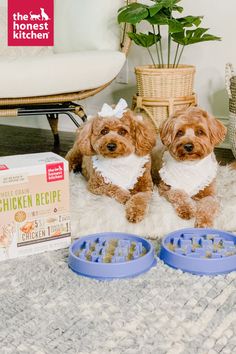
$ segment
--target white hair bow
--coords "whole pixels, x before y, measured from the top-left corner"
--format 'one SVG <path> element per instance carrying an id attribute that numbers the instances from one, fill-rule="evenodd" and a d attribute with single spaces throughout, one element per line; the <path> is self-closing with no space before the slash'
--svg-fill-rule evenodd
<path id="1" fill-rule="evenodd" d="M 105 103 L 105 105 L 104 103 L 100 112 L 98 112 L 98 115 L 101 117 L 115 117 L 120 119 L 126 111 L 128 106 L 127 102 L 122 98 L 121 98 L 118 103 L 114 109 L 112 107 Z"/>

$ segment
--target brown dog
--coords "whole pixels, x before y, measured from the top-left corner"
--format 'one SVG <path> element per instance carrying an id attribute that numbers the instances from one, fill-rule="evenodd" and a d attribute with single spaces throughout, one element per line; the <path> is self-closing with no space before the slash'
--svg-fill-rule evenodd
<path id="1" fill-rule="evenodd" d="M 69 162 L 70 170 L 74 170 L 80 165 L 82 165 L 82 173 L 88 180 L 88 188 L 92 193 L 100 195 L 106 195 L 115 199 L 120 203 L 124 204 L 128 221 L 135 223 L 141 221 L 146 214 L 153 186 L 150 170 L 151 168 L 150 153 L 156 142 L 156 135 L 155 130 L 150 123 L 142 121 L 142 118 L 135 117 L 133 113 L 129 110 L 123 112 L 119 118 L 116 116 L 96 116 L 79 129 L 73 148 L 69 151 L 66 157 Z"/>
<path id="2" fill-rule="evenodd" d="M 203 110 L 195 107 L 191 107 L 184 111 L 178 111 L 163 124 L 160 131 L 161 140 L 168 149 L 163 156 L 163 165 L 159 172 L 161 179 L 159 186 L 159 193 L 172 203 L 178 215 L 184 219 L 190 219 L 196 216 L 195 227 L 212 227 L 214 219 L 219 209 L 219 203 L 216 197 L 215 180 L 217 169 L 217 163 L 213 151 L 215 146 L 224 140 L 226 133 L 226 129 L 223 124 Z"/>

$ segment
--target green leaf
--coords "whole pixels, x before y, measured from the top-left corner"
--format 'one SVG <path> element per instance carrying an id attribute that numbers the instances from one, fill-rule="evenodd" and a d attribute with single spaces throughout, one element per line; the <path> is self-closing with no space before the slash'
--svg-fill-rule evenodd
<path id="1" fill-rule="evenodd" d="M 176 12 L 182 13 L 184 9 L 183 7 L 179 6 L 175 6 L 177 5 L 173 6 L 173 11 L 178 11 Z"/>
<path id="2" fill-rule="evenodd" d="M 183 27 L 181 23 L 175 19 L 170 19 L 165 15 L 163 13 L 159 13 L 151 17 L 146 18 L 147 21 L 152 25 L 167 25 L 169 28 L 169 32 L 171 33 L 175 33 L 183 31 Z"/>
<path id="3" fill-rule="evenodd" d="M 149 13 L 150 17 L 151 17 L 158 13 L 162 8 L 162 4 L 156 3 L 158 4 L 153 5 L 149 7 Z"/>
<path id="4" fill-rule="evenodd" d="M 145 19 L 147 21 L 152 25 L 167 25 L 168 23 L 168 17 L 162 13 L 158 13 L 153 16 L 151 18 L 150 16 Z"/>
<path id="5" fill-rule="evenodd" d="M 126 22 L 134 25 L 140 22 L 149 16 L 148 7 L 148 6 L 141 4 L 135 3 L 133 3 L 119 10 L 120 11 L 118 15 L 118 23 Z"/>
<path id="6" fill-rule="evenodd" d="M 168 19 L 169 32 L 172 33 L 177 33 L 183 31 L 183 27 L 182 24 L 175 19 Z"/>
<path id="7" fill-rule="evenodd" d="M 196 28 L 198 29 L 190 30 L 186 30 L 187 37 L 200 37 L 210 29 L 208 28 Z"/>
<path id="8" fill-rule="evenodd" d="M 185 46 L 201 42 L 217 40 L 221 40 L 221 38 L 213 35 L 211 34 L 205 33 L 209 30 L 206 28 L 197 28 L 193 30 L 186 30 L 182 32 L 177 33 L 173 33 L 172 36 L 173 41 L 184 46 Z"/>
<path id="9" fill-rule="evenodd" d="M 174 6 L 182 0 L 161 0 L 160 3 L 161 3 L 163 7 L 173 9 Z"/>
<path id="10" fill-rule="evenodd" d="M 183 8 L 177 5 L 175 5 L 181 1 L 182 0 L 151 0 L 157 3 L 155 4 L 161 5 L 163 8 L 171 10 L 170 11 L 170 13 L 173 9 L 175 11 L 182 12 L 183 10 Z"/>
<path id="11" fill-rule="evenodd" d="M 197 27 L 200 25 L 202 20 L 203 16 L 185 16 L 187 17 L 178 18 L 177 20 L 181 23 L 183 27 L 192 27 L 193 25 Z"/>
<path id="12" fill-rule="evenodd" d="M 154 34 L 150 32 L 148 33 L 150 34 L 138 33 L 139 34 L 130 32 L 128 34 L 129 38 L 130 38 L 138 45 L 146 48 L 150 47 L 160 40 L 160 36 Z"/>
<path id="13" fill-rule="evenodd" d="M 149 35 L 155 36 L 155 40 L 154 44 L 160 40 L 161 39 L 161 35 L 159 34 L 155 34 L 151 32 L 148 32 Z"/>
<path id="14" fill-rule="evenodd" d="M 171 36 L 174 42 L 175 42 L 181 45 L 185 45 L 186 40 L 184 39 L 186 39 L 185 36 L 185 32 L 183 31 L 184 32 L 180 32 L 172 34 Z"/>

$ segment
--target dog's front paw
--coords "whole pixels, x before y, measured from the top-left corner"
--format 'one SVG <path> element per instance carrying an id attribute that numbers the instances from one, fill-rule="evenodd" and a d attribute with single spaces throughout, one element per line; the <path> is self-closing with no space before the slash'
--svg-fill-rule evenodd
<path id="1" fill-rule="evenodd" d="M 194 226 L 196 228 L 209 228 L 213 227 L 213 220 L 206 220 L 196 219 Z"/>
<path id="2" fill-rule="evenodd" d="M 137 223 L 142 221 L 145 215 L 144 209 L 143 211 L 142 208 L 138 208 L 137 206 L 133 205 L 131 205 L 132 203 L 127 202 L 126 207 L 126 217 L 129 222 L 133 223 Z"/>
<path id="3" fill-rule="evenodd" d="M 117 199 L 120 203 L 125 205 L 127 203 L 131 196 L 130 192 L 126 191 L 121 190 L 123 191 L 121 193 L 120 191 L 117 195 Z"/>
<path id="4" fill-rule="evenodd" d="M 183 219 L 188 220 L 192 219 L 196 214 L 196 207 L 194 203 L 182 203 L 184 204 L 179 204 L 175 205 L 175 209 L 178 216 Z"/>
<path id="5" fill-rule="evenodd" d="M 177 214 L 180 218 L 188 220 L 192 218 L 196 215 L 196 204 L 194 200 L 189 197 L 187 193 L 181 190 L 176 189 L 170 189 L 172 190 L 168 191 L 167 198 L 172 204 Z"/>
<path id="6" fill-rule="evenodd" d="M 140 193 L 135 195 L 130 198 L 125 207 L 126 215 L 127 220 L 132 223 L 136 223 L 141 222 L 144 218 L 146 214 L 147 211 L 148 199 L 145 195 L 145 194 Z"/>
<path id="7" fill-rule="evenodd" d="M 218 201 L 215 197 L 211 196 L 209 196 L 204 198 L 197 202 L 197 209 L 196 216 L 195 227 L 200 228 L 204 228 L 213 227 L 214 221 L 214 220 L 220 209 L 220 206 Z"/>
<path id="8" fill-rule="evenodd" d="M 196 218 L 194 227 L 199 228 L 208 228 L 213 227 L 214 222 L 214 218 L 211 214 L 206 212 L 204 213 L 198 211 L 196 215 Z"/>

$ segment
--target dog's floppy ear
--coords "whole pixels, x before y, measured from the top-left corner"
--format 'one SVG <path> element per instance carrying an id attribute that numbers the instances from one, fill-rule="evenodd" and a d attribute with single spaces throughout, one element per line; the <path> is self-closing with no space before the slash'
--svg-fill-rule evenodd
<path id="1" fill-rule="evenodd" d="M 225 138 L 227 132 L 227 128 L 218 120 L 213 116 L 209 114 L 205 111 L 202 111 L 202 115 L 207 119 L 210 133 L 210 139 L 213 146 L 220 144 Z"/>
<path id="2" fill-rule="evenodd" d="M 168 147 L 171 144 L 172 140 L 172 136 L 174 125 L 174 118 L 175 117 L 171 116 L 161 124 L 160 131 L 160 137 L 163 144 L 164 145 Z"/>
<path id="3" fill-rule="evenodd" d="M 131 119 L 132 133 L 134 139 L 135 147 L 135 151 L 138 156 L 144 156 L 150 153 L 153 147 L 155 146 L 156 142 L 157 134 L 154 125 L 147 120 L 143 121 L 145 120 L 140 115 L 136 117 L 136 116 L 133 115 L 131 111 L 129 111 L 125 114 L 130 116 L 128 117 Z"/>
<path id="4" fill-rule="evenodd" d="M 77 136 L 75 144 L 76 144 L 77 148 L 82 155 L 86 155 L 88 156 L 93 155 L 94 151 L 91 144 L 91 137 L 92 133 L 93 125 L 94 118 L 87 122 L 77 130 Z"/>

